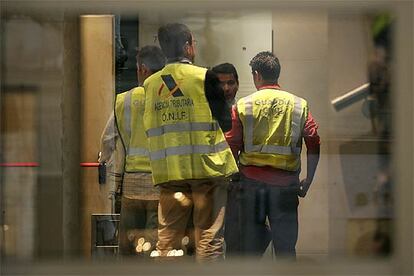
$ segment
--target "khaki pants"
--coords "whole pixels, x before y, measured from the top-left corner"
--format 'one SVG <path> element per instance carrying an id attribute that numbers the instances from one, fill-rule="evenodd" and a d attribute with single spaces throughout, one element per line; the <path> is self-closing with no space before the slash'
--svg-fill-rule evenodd
<path id="1" fill-rule="evenodd" d="M 191 214 L 193 213 L 193 220 L 196 249 L 196 258 L 199 262 L 223 259 L 224 255 L 224 235 L 223 231 L 225 208 L 227 196 L 227 188 L 228 180 L 224 178 L 211 178 L 213 179 L 192 180 L 171 182 L 160 185 L 160 196 L 158 212 L 159 221 L 157 250 L 160 252 L 161 256 L 167 256 L 168 252 L 174 249 L 178 250 L 183 248 L 182 243 Z"/>

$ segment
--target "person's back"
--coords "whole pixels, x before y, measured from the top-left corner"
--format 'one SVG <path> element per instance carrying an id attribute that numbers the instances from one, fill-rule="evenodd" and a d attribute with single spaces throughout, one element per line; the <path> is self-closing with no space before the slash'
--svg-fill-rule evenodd
<path id="1" fill-rule="evenodd" d="M 262 89 L 252 94 L 243 98 L 238 101 L 237 106 L 239 117 L 245 130 L 244 149 L 241 153 L 239 159 L 241 164 L 245 166 L 253 165 L 258 166 L 269 166 L 278 169 L 289 171 L 298 171 L 300 168 L 300 156 L 302 140 L 302 130 L 308 114 L 306 101 L 303 99 L 285 91 L 272 89 Z"/>
<path id="2" fill-rule="evenodd" d="M 143 125 L 143 119 L 145 95 L 142 83 L 148 76 L 160 70 L 165 64 L 165 58 L 159 48 L 155 46 L 145 46 L 137 53 L 137 75 L 140 86 L 134 88 L 126 92 L 117 95 L 114 108 L 114 116 L 110 120 L 115 121 L 116 130 L 107 128 L 105 132 L 113 132 L 108 137 L 114 140 L 121 141 L 124 149 L 122 159 L 124 159 L 124 167 L 122 171 L 123 175 L 119 233 L 119 251 L 121 255 L 134 255 L 145 251 L 141 249 L 137 250 L 136 244 L 139 239 L 148 254 L 155 246 L 157 239 L 157 211 L 159 195 L 159 189 L 152 184 L 152 178 L 145 133 Z M 106 152 L 114 151 L 113 154 L 119 153 L 119 149 L 109 147 L 109 149 L 106 141 Z"/>
<path id="3" fill-rule="evenodd" d="M 226 193 L 227 177 L 237 172 L 237 166 L 225 138 L 221 127 L 231 125 L 230 114 L 222 90 L 218 87 L 219 81 L 210 75 L 207 69 L 192 65 L 195 51 L 192 34 L 186 26 L 181 24 L 169 24 L 159 28 L 158 35 L 160 45 L 169 62 L 162 71 L 148 78 L 144 84 L 146 95 L 144 123 L 148 139 L 150 162 L 153 175 L 154 184 L 159 185 L 161 193 L 160 199 L 159 238 L 157 248 L 162 256 L 166 256 L 171 249 L 181 249 L 181 242 L 192 211 L 195 233 L 198 260 L 217 259 L 223 255 L 223 242 L 222 231 Z M 213 108 L 211 98 L 215 98 L 217 109 Z M 228 114 L 228 121 L 223 123 L 223 115 Z"/>
<path id="4" fill-rule="evenodd" d="M 126 153 L 125 172 L 146 172 L 150 173 L 151 171 L 149 163 L 148 153 L 145 133 L 143 129 L 143 119 L 145 94 L 143 86 L 139 86 L 116 96 L 115 113 L 117 125 Z"/>
<path id="5" fill-rule="evenodd" d="M 157 112 L 146 111 L 146 130 L 148 137 L 153 172 L 154 182 L 156 184 L 172 181 L 191 179 L 199 179 L 222 176 L 226 177 L 234 173 L 236 167 L 222 131 L 217 122 L 211 115 L 210 109 L 204 95 L 204 85 L 206 69 L 189 64 L 175 63 L 168 65 L 160 72 L 149 78 L 145 85 L 146 91 L 158 91 L 147 97 L 146 106 L 148 110 L 152 110 Z"/>
<path id="6" fill-rule="evenodd" d="M 117 95 L 115 107 L 115 115 L 117 128 L 125 150 L 125 158 L 124 173 L 122 187 L 121 212 L 119 238 L 119 253 L 122 255 L 133 255 L 142 253 L 145 251 L 136 249 L 136 244 L 139 239 L 143 240 L 142 244 L 146 244 L 148 254 L 157 242 L 157 211 L 159 196 L 159 190 L 153 186 L 145 134 L 143 130 L 144 91 L 143 87 L 136 87 L 128 91 Z"/>
<path id="7" fill-rule="evenodd" d="M 319 158 L 319 137 L 317 133 L 317 125 L 309 112 L 307 102 L 303 99 L 280 89 L 278 82 L 280 70 L 279 60 L 271 52 L 260 52 L 249 62 L 252 68 L 253 80 L 258 91 L 239 100 L 233 110 L 233 129 L 227 134 L 228 141 L 234 153 L 240 152 L 238 158 L 240 163 L 241 185 L 244 189 L 244 195 L 242 207 L 243 218 L 241 223 L 243 227 L 240 239 L 242 249 L 240 254 L 253 255 L 262 255 L 260 244 L 267 227 L 266 221 L 269 221 L 274 249 L 277 255 L 295 257 L 296 253 L 295 248 L 298 235 L 298 221 L 297 208 L 299 203 L 298 196 L 304 197 L 313 179 Z M 302 139 L 304 139 L 307 149 L 307 176 L 305 180 L 299 181 L 299 176 L 301 169 L 301 159 Z"/>

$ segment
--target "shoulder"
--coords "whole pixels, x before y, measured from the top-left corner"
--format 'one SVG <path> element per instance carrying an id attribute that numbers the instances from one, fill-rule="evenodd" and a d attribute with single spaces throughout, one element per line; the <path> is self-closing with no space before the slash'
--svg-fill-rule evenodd
<path id="1" fill-rule="evenodd" d="M 207 70 L 207 68 L 201 67 L 193 64 L 187 63 L 170 63 L 172 64 L 167 64 L 164 68 L 166 72 L 174 73 L 180 75 L 190 76 L 195 76 L 199 75 L 204 77 L 205 73 Z"/>
<path id="2" fill-rule="evenodd" d="M 162 73 L 162 69 L 161 71 L 159 71 L 153 74 L 146 79 L 145 80 L 143 84 L 144 88 L 145 87 L 149 84 L 154 80 L 160 77 Z"/>
<path id="3" fill-rule="evenodd" d="M 145 95 L 145 92 L 143 87 L 140 86 L 136 87 L 135 87 L 127 91 L 116 95 L 116 100 L 115 98 L 116 104 L 122 104 L 125 100 L 126 96 L 129 94 L 132 96 L 138 96 Z"/>
<path id="4" fill-rule="evenodd" d="M 136 87 L 130 90 L 131 91 L 133 95 L 144 95 L 145 93 L 144 87 L 140 86 L 139 86 L 137 87 Z"/>
<path id="5" fill-rule="evenodd" d="M 283 93 L 288 96 L 293 98 L 295 101 L 299 101 L 303 103 L 306 107 L 307 105 L 307 100 L 299 96 L 298 95 L 291 92 L 290 92 L 283 90 L 278 90 L 282 93 Z"/>
<path id="6" fill-rule="evenodd" d="M 116 95 L 115 100 L 117 103 L 120 102 L 124 101 L 125 97 L 128 92 L 128 91 L 124 92 L 123 92 Z"/>
<path id="7" fill-rule="evenodd" d="M 244 103 L 250 101 L 256 96 L 260 96 L 260 91 L 255 91 L 250 94 L 239 99 L 236 104 L 238 105 L 242 103 Z"/>
<path id="8" fill-rule="evenodd" d="M 191 72 L 191 74 L 200 76 L 204 78 L 205 77 L 206 77 L 207 72 L 211 71 L 206 68 L 191 64 L 182 64 L 183 68 L 184 68 L 190 72 Z"/>

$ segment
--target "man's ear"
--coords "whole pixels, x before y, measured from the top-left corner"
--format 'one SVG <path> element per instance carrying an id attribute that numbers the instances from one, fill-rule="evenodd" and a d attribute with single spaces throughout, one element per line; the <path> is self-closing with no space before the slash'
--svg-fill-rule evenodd
<path id="1" fill-rule="evenodd" d="M 147 75 L 150 71 L 150 69 L 146 66 L 148 65 L 142 64 L 140 67 L 140 69 L 143 75 Z"/>
<path id="2" fill-rule="evenodd" d="M 258 70 L 257 72 L 256 70 L 252 72 L 253 76 L 254 81 L 255 80 L 259 80 L 259 75 Z"/>
<path id="3" fill-rule="evenodd" d="M 254 74 L 256 78 L 258 81 L 262 81 L 263 80 L 262 76 L 258 71 L 254 71 Z"/>
<path id="4" fill-rule="evenodd" d="M 188 42 L 183 46 L 184 48 L 184 52 L 186 56 L 189 56 L 191 53 L 191 47 Z"/>

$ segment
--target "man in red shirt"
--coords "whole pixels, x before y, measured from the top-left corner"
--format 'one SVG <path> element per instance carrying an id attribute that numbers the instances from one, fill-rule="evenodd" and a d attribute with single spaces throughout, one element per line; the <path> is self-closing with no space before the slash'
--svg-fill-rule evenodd
<path id="1" fill-rule="evenodd" d="M 246 97 L 239 100 L 232 110 L 232 130 L 225 135 L 234 155 L 239 162 L 241 176 L 240 185 L 244 191 L 241 196 L 242 210 L 242 229 L 238 234 L 242 243 L 242 255 L 260 255 L 259 247 L 261 236 L 265 231 L 266 221 L 270 223 L 273 245 L 276 255 L 281 256 L 296 257 L 296 252 L 295 248 L 298 235 L 298 196 L 304 197 L 312 182 L 319 159 L 320 145 L 320 139 L 317 130 L 318 126 L 309 111 L 307 102 L 303 99 L 280 89 L 278 82 L 280 71 L 279 59 L 269 52 L 260 52 L 250 62 L 254 82 L 258 91 Z M 307 177 L 299 182 L 299 176 L 301 169 L 300 156 L 303 139 L 307 149 Z"/>

